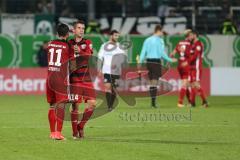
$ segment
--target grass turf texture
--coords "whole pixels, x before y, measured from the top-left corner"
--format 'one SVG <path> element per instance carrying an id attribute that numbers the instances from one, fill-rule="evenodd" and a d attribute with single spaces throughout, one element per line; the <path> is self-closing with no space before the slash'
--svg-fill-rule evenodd
<path id="1" fill-rule="evenodd" d="M 141 159 L 148 160 L 160 159 L 169 160 L 238 160 L 240 156 L 240 105 L 240 101 L 239 97 L 209 97 L 211 107 L 206 109 L 199 107 L 191 109 L 191 116 L 189 120 L 190 108 L 179 109 L 176 107 L 177 97 L 173 96 L 162 96 L 158 98 L 158 102 L 162 105 L 160 109 L 154 109 L 149 107 L 149 98 L 137 99 L 136 107 L 129 107 L 122 101 L 117 109 L 110 113 L 96 119 L 91 120 L 87 125 L 85 133 L 86 138 L 82 141 L 76 141 L 72 140 L 70 122 L 65 122 L 64 126 L 63 133 L 67 139 L 66 141 L 56 141 L 48 139 L 49 131 L 47 116 L 48 106 L 44 96 L 1 96 L 0 117 L 0 159 L 13 160 L 19 159 L 30 160 L 42 160 L 47 159 L 66 160 L 78 159 L 87 160 L 112 159 L 137 160 Z M 142 117 L 145 114 L 149 114 L 154 113 L 169 115 L 185 115 L 185 119 L 178 120 L 169 118 L 168 120 L 164 118 L 156 120 L 148 118 L 148 123 L 143 117 L 135 118 L 139 113 Z M 127 113 L 129 117 L 123 117 Z"/>

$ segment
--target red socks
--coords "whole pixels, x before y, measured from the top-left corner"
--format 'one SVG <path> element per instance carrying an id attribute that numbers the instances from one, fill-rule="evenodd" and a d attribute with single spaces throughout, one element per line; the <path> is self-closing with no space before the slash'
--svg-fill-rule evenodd
<path id="1" fill-rule="evenodd" d="M 78 125 L 80 129 L 83 129 L 85 125 L 92 115 L 94 110 L 93 108 L 89 108 L 89 107 L 85 109 L 83 115 L 83 117 L 81 121 Z"/>
<path id="2" fill-rule="evenodd" d="M 51 132 L 55 132 L 56 120 L 55 109 L 53 108 L 49 108 L 48 115 L 48 117 L 50 129 Z"/>
<path id="3" fill-rule="evenodd" d="M 188 102 L 191 103 L 191 88 L 189 88 L 186 90 L 186 94 Z"/>
<path id="4" fill-rule="evenodd" d="M 178 103 L 183 104 L 184 97 L 186 93 L 186 88 L 181 88 L 180 92 L 179 99 Z"/>
<path id="5" fill-rule="evenodd" d="M 200 88 L 199 87 L 198 92 L 203 102 L 207 101 L 206 100 L 206 98 L 204 92 L 202 88 Z"/>
<path id="6" fill-rule="evenodd" d="M 57 131 L 60 132 L 62 131 L 62 129 L 64 118 L 64 107 L 57 107 L 56 112 L 56 116 L 57 120 L 56 118 L 57 124 Z"/>
<path id="7" fill-rule="evenodd" d="M 191 93 L 191 101 L 194 105 L 195 101 L 196 93 L 197 92 L 195 88 L 192 88 Z"/>
<path id="8" fill-rule="evenodd" d="M 194 104 L 195 102 L 195 98 L 197 93 L 198 95 L 198 92 L 203 102 L 207 101 L 206 100 L 206 98 L 204 92 L 202 88 L 196 89 L 198 88 L 192 88 L 191 96 L 191 100 Z"/>
<path id="9" fill-rule="evenodd" d="M 78 123 L 78 111 L 72 111 L 71 114 L 71 118 L 72 128 L 73 136 L 76 136 L 78 133 L 77 127 Z"/>
<path id="10" fill-rule="evenodd" d="M 196 93 L 200 93 L 199 94 L 203 102 L 207 101 L 206 100 L 206 99 L 203 89 L 201 88 L 198 89 L 194 88 L 191 89 L 191 95 L 189 89 L 181 88 L 180 92 L 179 99 L 178 103 L 183 104 L 185 94 L 187 95 L 188 101 L 194 103 L 195 101 Z"/>

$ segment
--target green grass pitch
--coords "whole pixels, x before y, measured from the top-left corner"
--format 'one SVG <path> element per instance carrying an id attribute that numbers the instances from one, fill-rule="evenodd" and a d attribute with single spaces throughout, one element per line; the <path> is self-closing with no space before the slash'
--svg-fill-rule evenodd
<path id="1" fill-rule="evenodd" d="M 157 99 L 162 108 L 158 109 L 149 108 L 149 98 L 138 99 L 135 107 L 129 107 L 122 101 L 117 109 L 110 113 L 96 119 L 91 120 L 87 125 L 85 131 L 85 139 L 82 141 L 74 141 L 71 137 L 71 127 L 69 122 L 64 123 L 63 133 L 67 139 L 66 141 L 56 141 L 48 139 L 49 131 L 47 116 L 48 106 L 44 96 L 0 96 L 0 160 L 7 160 L 71 160 L 75 159 L 86 160 L 160 160 L 239 160 L 240 154 L 240 97 L 208 97 L 212 107 L 206 109 L 199 106 L 193 109 L 186 108 L 180 109 L 176 107 L 177 96 L 162 96 Z M 144 117 L 144 115 L 150 115 L 155 113 L 164 116 L 158 119 Z"/>

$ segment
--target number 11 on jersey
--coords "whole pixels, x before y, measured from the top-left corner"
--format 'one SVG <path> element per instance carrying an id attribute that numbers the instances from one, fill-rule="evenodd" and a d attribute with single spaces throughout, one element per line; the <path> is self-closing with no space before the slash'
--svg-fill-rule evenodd
<path id="1" fill-rule="evenodd" d="M 62 49 L 59 49 L 55 50 L 54 48 L 50 48 L 52 49 L 49 49 L 50 55 L 49 65 L 50 65 L 59 66 L 57 67 L 61 66 L 61 59 Z M 57 53 L 57 58 L 55 62 L 53 62 L 54 54 L 55 53 Z"/>

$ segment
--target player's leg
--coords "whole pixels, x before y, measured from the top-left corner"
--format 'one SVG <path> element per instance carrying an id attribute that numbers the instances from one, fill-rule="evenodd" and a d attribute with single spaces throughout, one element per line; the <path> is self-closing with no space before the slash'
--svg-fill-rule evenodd
<path id="1" fill-rule="evenodd" d="M 181 88 L 179 93 L 179 97 L 178 104 L 177 106 L 181 108 L 182 107 L 184 107 L 183 100 L 184 102 L 184 98 L 186 94 L 186 93 L 189 83 L 188 79 L 184 78 L 186 79 L 182 79 L 181 82 Z"/>
<path id="2" fill-rule="evenodd" d="M 189 86 L 188 84 L 186 91 L 186 96 L 189 104 L 191 104 L 191 86 L 189 82 Z"/>
<path id="3" fill-rule="evenodd" d="M 112 86 L 111 93 L 110 107 L 110 111 L 109 109 L 110 112 L 113 108 L 114 110 L 114 102 L 116 98 L 116 94 L 117 96 L 116 92 L 115 87 Z"/>
<path id="4" fill-rule="evenodd" d="M 112 91 L 111 76 L 110 74 L 104 74 L 104 86 L 106 95 L 106 99 L 109 112 L 110 111 L 112 110 L 112 106 L 113 108 L 111 101 L 112 103 L 112 97 L 113 99 L 112 93 L 113 89 Z"/>
<path id="5" fill-rule="evenodd" d="M 157 89 L 157 85 L 158 81 L 159 80 L 153 79 L 151 80 L 150 81 L 150 86 L 149 90 L 151 98 L 151 103 L 152 107 L 156 107 L 154 108 L 158 107 L 156 105 Z"/>
<path id="6" fill-rule="evenodd" d="M 55 103 L 54 105 L 55 101 L 56 103 L 55 94 L 48 85 L 48 81 L 46 84 L 46 92 L 47 100 L 50 105 L 50 107 L 48 111 L 48 118 L 50 130 L 50 137 L 51 139 L 55 139 L 56 126 L 56 122 L 55 107 Z"/>
<path id="7" fill-rule="evenodd" d="M 84 128 L 87 122 L 91 117 L 94 111 L 96 104 L 96 100 L 94 99 L 89 99 L 91 100 L 87 100 L 87 106 L 84 111 L 83 116 L 79 124 L 78 123 L 79 138 L 84 138 Z"/>
<path id="8" fill-rule="evenodd" d="M 111 98 L 110 105 L 113 110 L 114 106 L 114 102 L 116 98 L 117 95 L 116 90 L 116 89 L 118 85 L 117 80 L 121 77 L 118 75 L 112 75 L 111 80 Z"/>
<path id="9" fill-rule="evenodd" d="M 48 113 L 48 118 L 50 129 L 50 137 L 51 139 L 55 139 L 56 124 L 56 120 L 55 109 L 54 105 L 50 105 L 50 107 Z"/>
<path id="10" fill-rule="evenodd" d="M 191 106 L 194 107 L 196 106 L 195 100 L 196 98 L 196 91 L 197 93 L 195 86 L 195 82 L 191 82 Z"/>
<path id="11" fill-rule="evenodd" d="M 57 103 L 56 106 L 56 131 L 55 138 L 58 140 L 63 140 L 65 139 L 61 132 L 62 132 L 63 125 L 65 112 L 65 103 L 63 102 L 61 103 Z"/>
<path id="12" fill-rule="evenodd" d="M 202 104 L 204 107 L 208 107 L 208 102 L 207 102 L 205 94 L 202 88 L 200 83 L 201 75 L 201 69 L 196 69 L 198 70 L 192 70 L 191 73 L 192 93 L 192 106 L 195 106 L 195 100 L 196 94 L 199 94 L 202 100 Z"/>
<path id="13" fill-rule="evenodd" d="M 77 127 L 78 123 L 79 111 L 78 113 L 79 108 L 79 104 L 77 103 L 72 103 L 71 119 L 72 129 L 72 135 L 75 140 L 78 136 L 78 132 Z"/>
<path id="14" fill-rule="evenodd" d="M 66 105 L 69 101 L 67 92 L 65 93 L 61 93 L 55 92 L 56 98 L 55 112 L 56 114 L 56 139 L 59 140 L 63 140 L 65 139 L 61 132 L 62 132 L 63 125 L 65 113 L 65 107 Z"/>
<path id="15" fill-rule="evenodd" d="M 195 101 L 196 93 L 195 83 L 196 81 L 196 70 L 195 69 L 191 69 L 190 74 L 190 80 L 191 94 L 191 107 L 195 107 L 196 105 Z"/>
<path id="16" fill-rule="evenodd" d="M 184 69 L 178 68 L 178 70 L 181 80 L 181 87 L 180 89 L 178 102 L 177 106 L 181 108 L 182 107 L 184 107 L 184 98 L 187 92 L 189 85 L 189 71 L 188 69 Z"/>
<path id="17" fill-rule="evenodd" d="M 158 81 L 161 76 L 162 67 L 159 59 L 159 62 L 147 61 L 148 76 L 150 81 L 150 86 L 149 91 L 151 99 L 151 105 L 152 107 L 157 108 L 156 101 L 157 93 L 157 89 Z"/>
<path id="18" fill-rule="evenodd" d="M 192 94 L 191 81 L 191 77 L 190 70 L 188 74 L 188 80 L 187 85 L 186 96 L 188 101 L 188 105 L 189 107 L 192 103 L 191 98 L 192 98 Z"/>
<path id="19" fill-rule="evenodd" d="M 201 86 L 199 81 L 196 81 L 194 84 L 195 89 L 197 93 L 198 93 L 202 100 L 202 104 L 204 107 L 208 107 L 208 104 L 204 91 Z"/>
<path id="20" fill-rule="evenodd" d="M 84 89 L 84 91 L 82 95 L 83 95 L 83 99 L 87 105 L 83 113 L 83 115 L 79 124 L 78 123 L 79 138 L 83 138 L 84 136 L 84 127 L 85 125 L 92 115 L 96 106 L 96 95 L 93 83 L 91 82 L 83 82 L 82 85 Z"/>
<path id="21" fill-rule="evenodd" d="M 82 104 L 83 89 L 80 83 L 75 83 L 74 85 L 73 83 L 70 90 L 71 94 L 71 98 L 73 102 L 72 104 L 71 119 L 72 129 L 72 133 L 73 139 L 76 139 L 78 136 L 78 131 L 77 127 L 79 120 L 79 106 L 81 102 Z"/>
<path id="22" fill-rule="evenodd" d="M 109 110 L 112 110 L 111 102 L 112 94 L 112 88 L 111 83 L 104 83 L 105 90 L 106 94 L 106 98 L 107 104 Z"/>

